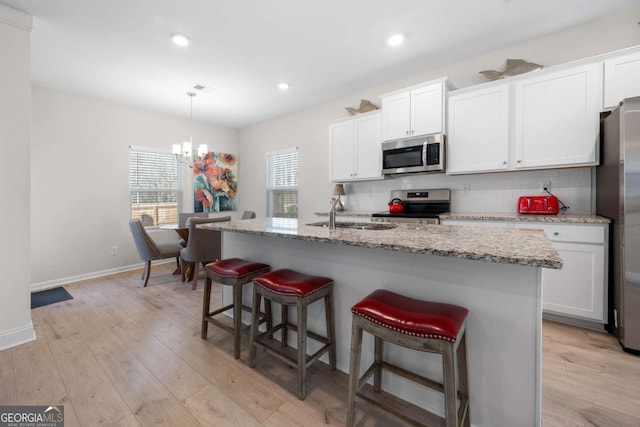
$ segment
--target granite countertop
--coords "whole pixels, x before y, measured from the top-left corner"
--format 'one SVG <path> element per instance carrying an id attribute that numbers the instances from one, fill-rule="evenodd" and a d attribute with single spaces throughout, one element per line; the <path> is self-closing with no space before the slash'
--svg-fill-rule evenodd
<path id="1" fill-rule="evenodd" d="M 568 214 L 546 215 L 531 214 L 505 213 L 462 212 L 448 212 L 440 215 L 440 219 L 459 220 L 496 221 L 525 222 L 573 223 L 588 224 L 607 224 L 612 221 L 608 218 L 591 214 Z M 337 211 L 336 216 L 370 217 L 375 212 L 371 211 Z M 320 216 L 328 216 L 328 212 L 316 212 L 315 215 Z"/>
<path id="2" fill-rule="evenodd" d="M 326 227 L 322 227 L 307 225 L 318 221 L 313 219 L 259 218 L 255 219 L 203 224 L 198 227 L 217 229 L 223 231 L 293 239 L 370 248 L 380 248 L 392 251 L 427 254 L 473 260 L 557 269 L 562 269 L 562 260 L 542 230 L 524 230 L 509 228 L 472 227 L 449 225 L 430 225 L 398 224 L 395 228 L 384 230 L 368 230 L 345 228 L 330 230 Z"/>
<path id="3" fill-rule="evenodd" d="M 440 219 L 459 220 L 473 220 L 496 221 L 534 222 L 565 223 L 598 224 L 608 224 L 612 220 L 601 216 L 589 214 L 567 214 L 547 215 L 529 214 L 507 213 L 449 213 L 440 214 Z"/>

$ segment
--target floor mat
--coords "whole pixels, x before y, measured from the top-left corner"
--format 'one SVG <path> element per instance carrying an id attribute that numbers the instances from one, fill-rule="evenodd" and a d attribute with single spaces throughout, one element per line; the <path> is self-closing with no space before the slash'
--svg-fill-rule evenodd
<path id="1" fill-rule="evenodd" d="M 31 309 L 48 305 L 67 300 L 74 298 L 67 290 L 62 287 L 58 287 L 50 289 L 33 293 L 31 295 Z"/>

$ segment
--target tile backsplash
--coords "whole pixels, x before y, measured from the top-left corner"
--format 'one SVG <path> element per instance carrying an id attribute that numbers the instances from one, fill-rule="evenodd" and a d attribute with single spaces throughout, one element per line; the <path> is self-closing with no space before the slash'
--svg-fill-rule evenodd
<path id="1" fill-rule="evenodd" d="M 482 212 L 501 213 L 516 212 L 517 197 L 525 195 L 540 195 L 545 194 L 540 188 L 541 182 L 551 182 L 551 192 L 570 208 L 566 213 L 579 214 L 594 213 L 593 187 L 595 183 L 593 176 L 593 168 L 572 168 L 449 176 L 445 174 L 428 174 L 402 175 L 382 180 L 345 183 L 346 196 L 342 196 L 346 210 L 381 211 L 386 210 L 390 191 L 397 189 L 418 189 L 447 188 L 451 189 L 451 212 Z"/>

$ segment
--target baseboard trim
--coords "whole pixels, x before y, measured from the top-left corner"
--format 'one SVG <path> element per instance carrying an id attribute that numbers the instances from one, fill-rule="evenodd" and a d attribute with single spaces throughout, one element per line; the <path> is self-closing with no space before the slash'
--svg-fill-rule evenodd
<path id="1" fill-rule="evenodd" d="M 129 271 L 144 268 L 144 262 L 132 265 L 126 266 L 79 275 L 62 278 L 31 284 L 31 292 L 41 291 L 80 281 L 98 278 Z M 168 259 L 164 260 L 153 261 L 153 265 L 163 264 L 171 262 L 175 263 L 175 259 Z"/>
<path id="2" fill-rule="evenodd" d="M 0 351 L 7 349 L 32 341 L 36 339 L 35 331 L 33 327 L 33 324 L 30 320 L 29 324 L 21 327 L 6 331 L 0 332 Z"/>
<path id="3" fill-rule="evenodd" d="M 543 319 L 570 325 L 601 332 L 606 332 L 604 324 L 599 322 L 580 319 L 569 317 L 547 312 L 543 312 Z"/>

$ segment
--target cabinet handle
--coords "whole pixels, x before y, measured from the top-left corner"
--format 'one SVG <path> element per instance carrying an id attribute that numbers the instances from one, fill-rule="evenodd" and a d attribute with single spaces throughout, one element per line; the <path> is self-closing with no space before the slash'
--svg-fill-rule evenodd
<path id="1" fill-rule="evenodd" d="M 521 160 L 517 160 L 517 163 L 521 163 L 522 161 Z"/>
<path id="2" fill-rule="evenodd" d="M 505 165 L 507 164 L 507 161 L 503 161 L 502 164 Z"/>
<path id="3" fill-rule="evenodd" d="M 414 130 L 411 130 L 411 131 L 412 136 L 415 132 Z"/>
<path id="4" fill-rule="evenodd" d="M 406 131 L 405 132 L 407 136 L 409 135 L 409 131 L 408 130 Z"/>
<path id="5" fill-rule="evenodd" d="M 555 236 L 559 236 L 560 233 L 556 231 L 557 232 L 553 232 L 554 237 Z"/>

